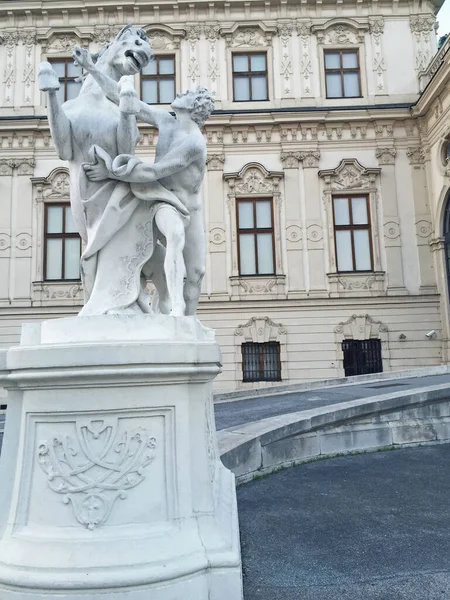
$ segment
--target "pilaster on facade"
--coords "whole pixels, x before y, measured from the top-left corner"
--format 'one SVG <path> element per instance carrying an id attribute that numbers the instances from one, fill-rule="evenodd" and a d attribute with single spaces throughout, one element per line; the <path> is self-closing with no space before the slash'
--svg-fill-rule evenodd
<path id="1" fill-rule="evenodd" d="M 293 96 L 293 66 L 292 43 L 292 36 L 294 27 L 291 19 L 287 21 L 279 21 L 277 25 L 277 30 L 279 42 L 279 71 L 281 78 L 281 97 L 287 98 Z"/>
<path id="2" fill-rule="evenodd" d="M 199 51 L 199 42 L 201 34 L 201 26 L 197 23 L 188 23 L 186 26 L 186 41 L 188 49 L 188 58 L 187 80 L 184 87 L 190 88 L 198 85 L 200 76 Z"/>
<path id="3" fill-rule="evenodd" d="M 375 96 L 388 95 L 386 72 L 386 59 L 383 46 L 384 18 L 382 17 L 369 17 L 369 31 L 371 36 L 372 56 L 372 69 L 374 74 Z"/>
<path id="4" fill-rule="evenodd" d="M 436 48 L 436 42 L 432 40 L 432 36 L 435 35 L 436 21 L 435 17 L 432 15 L 412 15 L 410 18 L 410 26 L 413 38 L 414 56 L 414 63 L 416 71 L 418 74 L 427 68 L 434 53 Z"/>
<path id="5" fill-rule="evenodd" d="M 314 72 L 312 54 L 312 48 L 311 31 L 312 23 L 309 19 L 305 20 L 297 20 L 297 33 L 298 39 L 297 48 L 300 52 L 300 82 L 301 98 L 313 98 L 315 93 L 314 84 Z"/>
<path id="6" fill-rule="evenodd" d="M 214 97 L 217 97 L 220 87 L 220 68 L 219 51 L 220 29 L 220 24 L 216 22 L 214 23 L 209 23 L 205 24 L 204 31 L 205 37 L 208 45 L 207 74 L 208 88 Z"/>

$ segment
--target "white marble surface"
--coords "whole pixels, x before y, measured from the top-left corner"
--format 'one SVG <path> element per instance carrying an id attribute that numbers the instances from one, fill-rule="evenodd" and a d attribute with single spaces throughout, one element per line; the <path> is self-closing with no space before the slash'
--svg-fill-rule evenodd
<path id="1" fill-rule="evenodd" d="M 201 129 L 214 107 L 213 97 L 205 88 L 197 88 L 178 95 L 172 104 L 176 119 L 168 111 L 155 108 L 139 100 L 130 77 L 146 66 L 151 56 L 151 49 L 144 31 L 127 26 L 118 35 L 115 40 L 95 57 L 85 49 L 74 47 L 73 57 L 88 75 L 77 98 L 60 105 L 55 95 L 60 83 L 49 62 L 42 62 L 39 77 L 41 91 L 47 92 L 50 127 L 60 158 L 69 161 L 71 205 L 77 227 L 85 243 L 81 261 L 81 271 L 86 302 L 80 315 L 161 313 L 179 316 L 195 314 L 205 269 L 205 239 L 202 203 L 200 189 L 206 166 L 206 145 Z M 135 150 L 138 139 L 137 117 L 159 129 L 155 160 L 152 164 L 136 158 Z M 158 293 L 151 309 L 145 282 L 151 278 Z"/>
<path id="2" fill-rule="evenodd" d="M 1 352 L 4 366 L 0 381 L 8 391 L 8 416 L 0 463 L 0 595 L 1 600 L 56 600 L 64 592 L 72 599 L 157 600 L 242 600 L 242 590 L 234 476 L 219 462 L 212 405 L 212 381 L 220 369 L 220 353 L 211 333 L 192 317 L 116 316 L 77 317 L 27 326 L 21 346 Z M 126 342 L 117 341 L 126 330 L 129 334 Z"/>

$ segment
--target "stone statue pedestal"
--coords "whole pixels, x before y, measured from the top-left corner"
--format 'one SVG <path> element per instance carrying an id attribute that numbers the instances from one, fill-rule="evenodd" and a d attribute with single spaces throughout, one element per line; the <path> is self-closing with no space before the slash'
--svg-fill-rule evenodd
<path id="1" fill-rule="evenodd" d="M 0 467 L 0 599 L 5 600 L 56 600 L 66 596 L 76 600 L 242 600 L 242 592 L 239 541 L 234 476 L 221 464 L 217 450 L 212 400 L 212 381 L 220 369 L 220 351 L 214 340 L 214 332 L 205 328 L 193 317 L 108 315 L 55 320 L 23 325 L 21 345 L 0 353 L 0 384 L 8 389 L 8 410 Z"/>

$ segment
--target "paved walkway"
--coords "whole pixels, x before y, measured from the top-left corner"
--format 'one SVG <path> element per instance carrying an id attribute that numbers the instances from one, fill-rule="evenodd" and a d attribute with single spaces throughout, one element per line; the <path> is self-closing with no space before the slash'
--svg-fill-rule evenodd
<path id="1" fill-rule="evenodd" d="M 448 600 L 450 596 L 450 445 L 440 445 L 329 459 L 296 467 L 241 486 L 237 489 L 244 572 L 244 600 Z"/>
<path id="2" fill-rule="evenodd" d="M 400 391 L 407 391 L 416 388 L 441 384 L 450 383 L 450 373 L 403 379 L 396 379 L 358 384 L 346 385 L 299 392 L 285 393 L 268 397 L 264 397 L 220 403 L 215 405 L 216 426 L 219 430 L 266 418 L 313 408 L 317 408 L 360 398 L 368 397 Z"/>

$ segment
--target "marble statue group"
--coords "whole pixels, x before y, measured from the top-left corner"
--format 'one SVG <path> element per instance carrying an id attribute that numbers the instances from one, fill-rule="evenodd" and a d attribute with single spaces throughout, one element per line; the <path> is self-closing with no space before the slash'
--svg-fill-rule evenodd
<path id="1" fill-rule="evenodd" d="M 200 190 L 206 163 L 206 145 L 200 129 L 214 108 L 213 98 L 205 88 L 197 88 L 178 95 L 171 105 L 176 117 L 167 110 L 156 108 L 139 100 L 131 78 L 152 60 L 152 50 L 144 30 L 127 26 L 105 47 L 96 55 L 77 47 L 72 50 L 74 59 L 84 70 L 84 80 L 78 97 L 61 105 L 55 92 L 59 89 L 58 77 L 48 62 L 42 62 L 39 75 L 40 89 L 47 92 L 48 115 L 53 139 L 60 158 L 69 162 L 71 205 L 74 219 L 83 242 L 81 273 L 85 295 L 85 304 L 79 315 L 159 313 L 180 316 L 194 314 L 199 300 L 201 283 L 205 268 L 205 238 Z M 139 138 L 137 119 L 158 128 L 155 162 L 143 161 L 135 155 Z M 152 303 L 146 290 L 148 279 L 154 283 L 157 293 Z"/>

